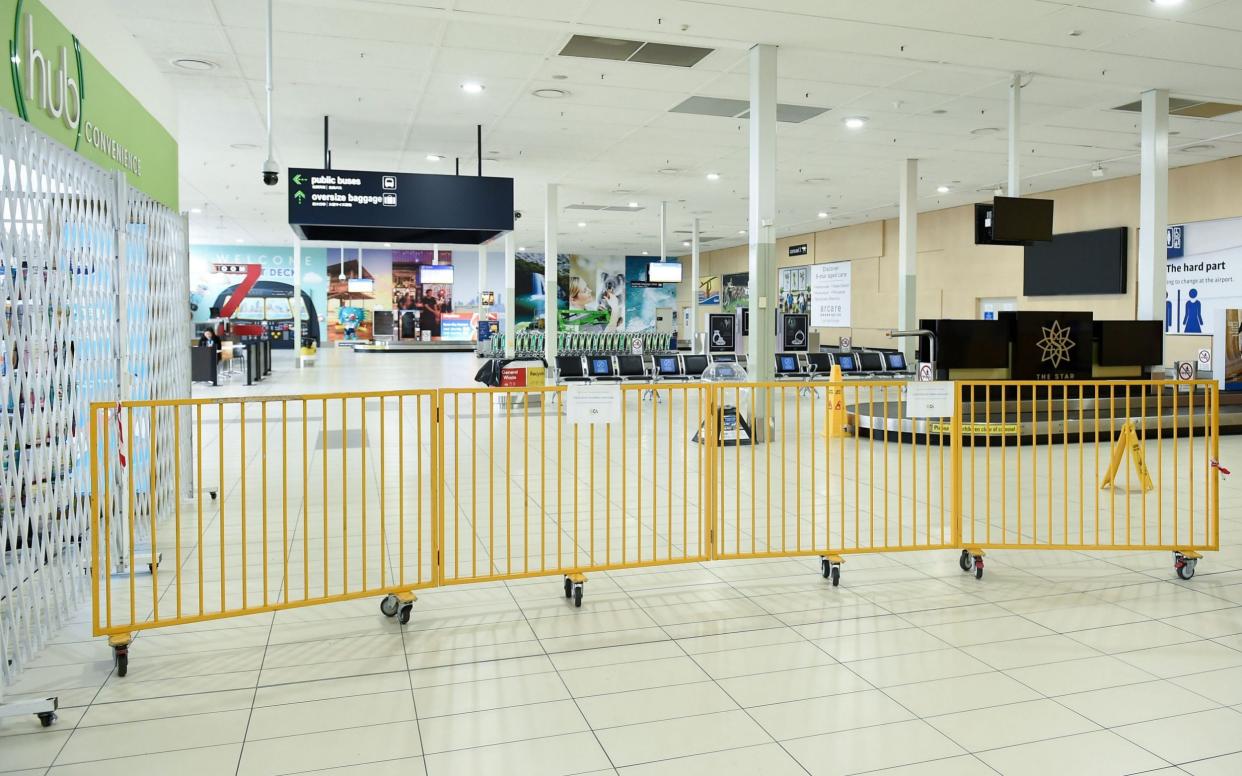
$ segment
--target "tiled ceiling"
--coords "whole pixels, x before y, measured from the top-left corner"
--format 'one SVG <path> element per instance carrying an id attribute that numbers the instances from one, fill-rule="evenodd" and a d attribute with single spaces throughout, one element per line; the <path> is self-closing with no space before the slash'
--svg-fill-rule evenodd
<path id="1" fill-rule="evenodd" d="M 1025 194 L 1092 181 L 1091 169 L 1100 162 L 1108 178 L 1138 173 L 1139 115 L 1115 110 L 1156 86 L 1193 101 L 1242 102 L 1242 0 L 1190 0 L 1170 9 L 1145 0 L 935 0 L 625 0 L 276 0 L 276 156 L 283 167 L 322 163 L 322 115 L 332 115 L 334 165 L 345 168 L 448 172 L 461 156 L 463 173 L 475 171 L 474 124 L 484 124 L 484 172 L 517 179 L 518 243 L 533 251 L 542 243 L 544 183 L 562 183 L 560 203 L 616 207 L 562 218 L 561 250 L 627 253 L 658 249 L 658 202 L 669 201 L 670 247 L 696 212 L 706 232 L 732 236 L 712 246 L 741 242 L 746 218 L 748 120 L 672 111 L 689 98 L 748 99 L 747 49 L 756 41 L 780 46 L 778 100 L 790 106 L 828 106 L 828 111 L 778 128 L 778 233 L 784 235 L 896 215 L 900 159 L 921 158 L 921 210 L 972 202 L 1006 177 L 1007 90 L 1012 71 L 1029 73 L 1024 98 L 1021 152 Z M 204 210 L 192 218 L 193 241 L 288 244 L 284 190 L 260 184 L 264 137 L 264 1 L 251 0 L 106 0 L 173 84 L 179 96 L 183 207 Z M 1182 165 L 1242 154 L 1242 113 L 1207 119 L 1172 116 L 1171 163 Z M 558 55 L 574 35 L 713 49 L 692 67 Z M 181 57 L 208 59 L 219 66 L 208 72 L 187 72 L 170 64 Z M 459 86 L 470 79 L 486 86 L 482 95 L 466 95 Z M 841 124 L 848 115 L 870 119 L 861 132 Z M 535 90 L 564 90 L 560 99 L 534 96 Z"/>

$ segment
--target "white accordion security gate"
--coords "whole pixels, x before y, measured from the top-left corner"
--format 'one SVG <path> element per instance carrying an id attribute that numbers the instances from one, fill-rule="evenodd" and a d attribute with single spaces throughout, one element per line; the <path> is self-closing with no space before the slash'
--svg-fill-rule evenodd
<path id="1" fill-rule="evenodd" d="M 165 399 L 189 396 L 188 244 L 185 218 L 128 185 L 122 173 L 105 171 L 7 112 L 0 111 L 0 287 L 5 303 L 4 319 L 0 319 L 0 556 L 0 687 L 8 683 L 72 612 L 82 611 L 90 589 L 89 404 L 94 401 Z M 139 491 L 166 503 L 174 499 L 170 456 L 160 456 L 153 468 L 149 453 L 152 440 L 136 433 L 132 465 Z M 172 450 L 170 430 L 154 441 L 159 449 Z M 120 545 L 118 558 L 129 559 L 129 548 Z M 140 550 L 146 537 L 138 534 L 133 549 Z"/>

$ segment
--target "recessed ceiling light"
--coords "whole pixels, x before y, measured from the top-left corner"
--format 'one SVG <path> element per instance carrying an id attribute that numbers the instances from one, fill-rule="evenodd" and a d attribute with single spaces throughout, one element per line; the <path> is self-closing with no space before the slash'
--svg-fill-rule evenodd
<path id="1" fill-rule="evenodd" d="M 1179 150 L 1183 151 L 1195 152 L 1200 151 L 1208 151 L 1213 150 L 1217 147 L 1214 144 L 1204 143 L 1194 144 L 1186 146 Z"/>
<path id="2" fill-rule="evenodd" d="M 823 219 L 828 218 L 829 215 L 828 212 L 822 211 L 820 211 L 817 215 L 818 218 Z"/>
<path id="3" fill-rule="evenodd" d="M 739 231 L 738 229 L 738 234 L 743 235 L 747 234 L 747 230 L 745 229 L 740 229 Z"/>
<path id="4" fill-rule="evenodd" d="M 444 159 L 444 156 L 436 154 L 427 154 L 424 159 L 429 162 L 438 162 Z"/>
<path id="5" fill-rule="evenodd" d="M 244 238 L 240 238 L 240 237 L 235 239 L 235 242 L 241 244 L 239 243 L 244 243 Z"/>
<path id="6" fill-rule="evenodd" d="M 260 148 L 259 144 L 240 142 L 242 143 L 234 143 L 230 145 L 231 148 L 237 150 L 256 150 Z"/>
<path id="7" fill-rule="evenodd" d="M 631 208 L 637 208 L 639 207 L 639 203 L 635 201 L 632 201 L 628 203 L 628 207 Z"/>
<path id="8" fill-rule="evenodd" d="M 1076 29 L 1070 29 L 1067 34 L 1071 37 L 1078 37 L 1082 35 L 1082 30 Z"/>
<path id="9" fill-rule="evenodd" d="M 825 184 L 829 182 L 829 178 L 823 177 L 812 177 L 804 179 L 804 183 L 814 185 Z"/>
<path id="10" fill-rule="evenodd" d="M 567 80 L 569 75 L 562 74 L 556 74 L 552 75 L 552 80 Z"/>
<path id="11" fill-rule="evenodd" d="M 528 249 L 524 246 L 521 246 L 516 249 L 520 252 L 524 252 Z"/>
<path id="12" fill-rule="evenodd" d="M 393 244 L 385 242 L 387 243 L 383 243 L 383 247 L 387 248 L 391 248 Z"/>
<path id="13" fill-rule="evenodd" d="M 581 221 L 576 224 L 580 228 L 584 228 L 588 225 L 587 224 L 586 222 L 581 222 Z"/>
<path id="14" fill-rule="evenodd" d="M 716 181 L 720 179 L 720 173 L 710 172 L 706 176 L 707 180 L 712 181 Z"/>
<path id="15" fill-rule="evenodd" d="M 690 247 L 691 243 L 688 241 L 683 241 L 682 244 L 683 247 Z"/>
<path id="16" fill-rule="evenodd" d="M 856 116 L 847 117 L 842 121 L 846 127 L 852 129 L 860 129 L 867 125 L 868 120 L 866 117 Z"/>
<path id="17" fill-rule="evenodd" d="M 948 113 L 949 112 L 945 109 L 935 109 L 931 112 L 936 115 L 943 115 Z"/>
<path id="18" fill-rule="evenodd" d="M 203 209 L 198 207 L 192 207 L 189 212 L 192 214 L 201 214 L 203 211 Z"/>
<path id="19" fill-rule="evenodd" d="M 1158 6 L 1163 6 L 1170 7 L 1180 5 L 1185 0 L 1151 0 L 1152 3 Z"/>
<path id="20" fill-rule="evenodd" d="M 485 88 L 481 83 L 473 81 L 469 81 L 461 84 L 461 89 L 469 94 L 479 94 L 483 92 Z"/>
<path id="21" fill-rule="evenodd" d="M 943 194 L 949 193 L 950 189 L 947 185 L 941 185 L 936 188 L 938 193 Z"/>
<path id="22" fill-rule="evenodd" d="M 642 253 L 642 255 L 649 255 L 649 251 L 645 250 L 643 250 Z"/>
<path id="23" fill-rule="evenodd" d="M 218 68 L 217 64 L 209 60 L 198 58 L 178 58 L 171 61 L 172 65 L 181 69 L 200 72 L 213 70 Z"/>
<path id="24" fill-rule="evenodd" d="M 677 168 L 666 167 L 658 170 L 659 173 L 665 175 L 675 175 L 680 174 L 681 170 Z"/>
<path id="25" fill-rule="evenodd" d="M 567 90 L 555 88 L 541 88 L 533 91 L 532 95 L 539 98 L 546 99 L 559 99 L 567 97 L 570 94 Z"/>
<path id="26" fill-rule="evenodd" d="M 971 134 L 978 135 L 987 135 L 999 133 L 1001 129 L 997 127 L 982 127 L 971 130 Z"/>

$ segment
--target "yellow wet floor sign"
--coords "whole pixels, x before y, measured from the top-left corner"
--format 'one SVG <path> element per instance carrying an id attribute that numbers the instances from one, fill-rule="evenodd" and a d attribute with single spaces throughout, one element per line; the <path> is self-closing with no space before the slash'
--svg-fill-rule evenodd
<path id="1" fill-rule="evenodd" d="M 830 381 L 827 391 L 829 406 L 829 415 L 826 433 L 829 438 L 844 436 L 847 421 L 844 403 L 843 377 L 840 366 L 834 363 L 831 368 Z"/>
<path id="2" fill-rule="evenodd" d="M 1151 491 L 1154 487 L 1146 463 L 1142 444 L 1136 432 L 1132 421 L 1127 420 L 1124 424 L 1118 437 L 1113 446 L 1110 463 L 1106 473 L 1101 483 L 1101 489 L 1113 486 L 1123 464 L 1123 459 L 1128 455 L 1132 461 L 1140 482 L 1144 491 Z"/>

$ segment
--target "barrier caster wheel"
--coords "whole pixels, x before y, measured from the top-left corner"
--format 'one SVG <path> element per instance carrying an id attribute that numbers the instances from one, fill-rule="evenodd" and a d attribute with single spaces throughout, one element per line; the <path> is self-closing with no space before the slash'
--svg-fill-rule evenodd
<path id="1" fill-rule="evenodd" d="M 1178 555 L 1175 561 L 1175 569 L 1178 577 L 1184 581 L 1190 580 L 1195 574 L 1195 568 L 1197 563 L 1197 559 Z"/>
<path id="2" fill-rule="evenodd" d="M 581 607 L 583 595 L 583 586 L 579 584 L 573 586 L 573 597 L 575 608 Z"/>
<path id="3" fill-rule="evenodd" d="M 408 624 L 412 613 L 412 604 L 407 604 L 400 607 L 398 618 L 399 623 L 402 625 Z"/>
<path id="4" fill-rule="evenodd" d="M 821 558 L 821 569 L 823 578 L 827 579 L 831 577 L 832 570 L 830 562 L 825 558 Z"/>
<path id="5" fill-rule="evenodd" d="M 211 500 L 213 501 L 217 500 L 218 496 L 218 491 L 214 490 L 210 490 L 209 493 Z"/>
<path id="6" fill-rule="evenodd" d="M 968 551 L 963 550 L 959 558 L 959 566 L 963 572 L 969 572 L 972 568 L 972 559 Z"/>
<path id="7" fill-rule="evenodd" d="M 115 657 L 115 663 L 117 676 L 122 678 L 127 675 L 128 661 L 128 657 L 126 653 L 119 652 Z"/>
<path id="8" fill-rule="evenodd" d="M 976 557 L 974 560 L 974 570 L 976 579 L 982 579 L 984 572 L 984 562 L 982 557 Z"/>
<path id="9" fill-rule="evenodd" d="M 56 714 L 53 712 L 42 712 L 37 714 L 37 716 L 43 728 L 50 727 L 56 719 Z"/>
<path id="10" fill-rule="evenodd" d="M 564 583 L 564 594 L 566 598 L 571 598 L 573 595 L 573 584 L 569 578 L 565 576 Z"/>
<path id="11" fill-rule="evenodd" d="M 839 586 L 840 576 L 840 565 L 833 565 L 831 568 L 831 582 L 833 587 Z"/>
<path id="12" fill-rule="evenodd" d="M 382 599 L 380 605 L 380 609 L 383 615 L 390 618 L 396 616 L 400 607 L 398 599 L 395 595 L 389 594 Z"/>

